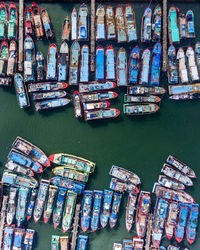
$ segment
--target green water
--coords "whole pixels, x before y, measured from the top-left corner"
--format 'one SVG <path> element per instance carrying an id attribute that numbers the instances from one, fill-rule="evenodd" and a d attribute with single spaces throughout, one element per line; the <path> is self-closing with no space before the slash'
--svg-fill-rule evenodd
<path id="1" fill-rule="evenodd" d="M 151 191 L 154 183 L 157 179 L 163 164 L 168 155 L 172 154 L 183 161 L 189 164 L 196 172 L 199 177 L 200 119 L 200 102 L 196 101 L 192 102 L 182 102 L 176 103 L 170 100 L 165 96 L 162 102 L 160 111 L 155 115 L 146 117 L 132 118 L 127 117 L 122 114 L 118 119 L 106 121 L 96 121 L 89 123 L 75 119 L 72 104 L 65 108 L 56 110 L 38 113 L 33 110 L 33 107 L 27 111 L 19 109 L 14 90 L 0 88 L 0 115 L 1 119 L 0 126 L 0 148 L 1 174 L 3 171 L 4 165 L 12 143 L 17 135 L 21 136 L 41 147 L 48 155 L 57 152 L 67 152 L 73 154 L 82 156 L 96 162 L 97 166 L 94 174 L 91 174 L 87 189 L 101 189 L 108 188 L 110 180 L 109 171 L 112 165 L 115 164 L 131 170 L 139 175 L 142 181 L 141 189 Z M 88 233 L 89 237 L 89 250 L 111 250 L 114 242 L 121 242 L 123 238 L 132 238 L 135 234 L 134 229 L 131 233 L 127 233 L 125 227 L 125 211 L 127 196 L 122 201 L 119 218 L 116 228 L 110 231 L 109 227 L 99 230 L 95 233 Z M 62 22 L 65 16 L 71 12 L 74 6 L 78 7 L 79 5 L 55 3 L 57 4 L 40 4 L 40 6 L 46 7 L 48 11 L 52 21 L 55 33 L 55 41 L 59 48 L 61 42 L 60 38 L 61 32 Z M 45 250 L 50 249 L 51 235 L 56 234 L 62 235 L 61 230 L 54 230 L 52 223 L 46 225 L 41 221 L 36 224 L 32 221 L 25 225 L 36 230 L 37 234 L 34 249 L 41 250 Z M 199 18 L 200 4 L 177 5 L 184 11 L 190 8 L 194 9 L 196 20 L 196 26 L 197 36 L 200 36 L 199 23 Z M 136 13 L 138 32 L 140 35 L 140 21 L 146 4 L 134 4 L 133 6 Z M 197 179 L 194 183 L 194 187 L 186 190 L 195 197 L 196 202 L 200 202 L 199 192 L 200 186 Z M 117 100 L 112 101 L 112 107 L 118 108 L 122 111 L 123 98 L 124 90 L 118 89 L 119 96 Z M 46 55 L 48 49 L 49 41 L 36 42 L 36 47 L 41 50 Z M 200 249 L 200 240 L 198 236 L 195 242 L 190 249 Z M 50 170 L 46 170 L 42 177 L 51 177 Z M 162 85 L 166 85 L 166 79 L 163 75 L 161 79 Z M 164 237 L 162 242 L 165 246 L 170 242 Z M 134 45 L 127 45 L 127 52 L 129 52 Z M 71 94 L 72 90 L 66 90 Z M 184 243 L 188 246 L 185 238 Z M 189 44 L 189 42 L 185 42 L 184 45 Z M 190 42 L 194 44 L 195 40 Z M 154 202 L 155 197 L 152 195 Z"/>

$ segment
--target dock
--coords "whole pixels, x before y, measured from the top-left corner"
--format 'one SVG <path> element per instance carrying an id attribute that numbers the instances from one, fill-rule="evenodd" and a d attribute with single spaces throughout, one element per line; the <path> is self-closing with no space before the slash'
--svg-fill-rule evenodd
<path id="1" fill-rule="evenodd" d="M 19 35 L 18 42 L 19 46 L 18 51 L 18 69 L 21 73 L 23 69 L 23 43 L 24 27 L 24 0 L 19 0 Z"/>
<path id="2" fill-rule="evenodd" d="M 163 52 L 162 50 L 163 55 L 162 70 L 164 72 L 168 71 L 167 70 L 167 18 L 168 20 L 167 15 L 167 0 L 163 0 L 163 17 L 162 24 L 163 44 L 162 48 L 163 46 Z"/>
<path id="3" fill-rule="evenodd" d="M 76 250 L 76 244 L 78 231 L 79 221 L 79 216 L 81 209 L 81 204 L 77 204 L 76 207 L 74 219 L 72 234 L 71 246 L 71 250 Z"/>
<path id="4" fill-rule="evenodd" d="M 149 214 L 148 218 L 147 229 L 146 237 L 145 242 L 145 250 L 150 250 L 151 238 L 152 224 L 153 218 L 153 214 Z"/>
<path id="5" fill-rule="evenodd" d="M 91 56 L 90 61 L 91 62 L 90 66 L 90 70 L 93 72 L 95 69 L 95 64 L 94 66 L 95 62 L 95 0 L 91 0 L 91 27 L 90 46 L 91 52 L 90 50 L 91 55 L 89 56 Z"/>
<path id="6" fill-rule="evenodd" d="M 3 239 L 4 229 L 6 214 L 7 204 L 8 200 L 8 196 L 3 196 L 2 209 L 1 208 L 0 219 L 0 249 L 2 249 L 1 246 L 2 248 Z"/>

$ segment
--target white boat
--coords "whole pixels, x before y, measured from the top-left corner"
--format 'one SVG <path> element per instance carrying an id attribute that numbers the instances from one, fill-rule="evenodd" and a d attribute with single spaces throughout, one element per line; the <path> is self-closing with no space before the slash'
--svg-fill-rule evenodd
<path id="1" fill-rule="evenodd" d="M 183 49 L 184 48 L 179 48 L 178 52 L 177 53 L 177 57 L 179 69 L 179 76 L 182 84 L 185 84 L 189 82 L 187 68 L 186 69 L 185 53 Z"/>
<path id="2" fill-rule="evenodd" d="M 70 59 L 69 76 L 69 85 L 77 85 L 78 83 L 78 73 L 79 63 L 80 47 L 79 43 L 76 41 L 75 40 L 71 46 L 70 51 Z"/>
<path id="3" fill-rule="evenodd" d="M 104 5 L 99 4 L 97 8 L 96 15 L 96 40 L 105 40 L 106 36 L 105 35 L 105 10 L 103 6 Z"/>
<path id="4" fill-rule="evenodd" d="M 180 190 L 184 190 L 185 188 L 184 184 L 176 181 L 167 177 L 163 175 L 159 175 L 158 179 L 158 183 L 163 186 L 171 189 Z"/>
<path id="5" fill-rule="evenodd" d="M 197 65 L 195 59 L 195 54 L 193 48 L 190 46 L 189 46 L 186 51 L 186 55 L 188 63 L 189 73 L 190 73 L 190 77 L 193 83 L 194 82 L 199 81 L 199 75 Z"/>
<path id="6" fill-rule="evenodd" d="M 116 68 L 117 74 L 117 86 L 127 86 L 127 57 L 126 50 L 124 48 L 120 48 L 118 53 L 117 60 L 117 64 Z"/>
<path id="7" fill-rule="evenodd" d="M 123 9 L 121 5 L 118 5 L 115 12 L 116 25 L 117 35 L 117 42 L 119 43 L 123 42 L 127 42 L 127 34 L 126 32 L 125 23 Z"/>
<path id="8" fill-rule="evenodd" d="M 71 40 L 76 40 L 77 38 L 77 13 L 75 8 L 74 8 L 71 15 Z"/>
<path id="9" fill-rule="evenodd" d="M 83 3 L 80 7 L 78 15 L 78 40 L 88 40 L 88 10 L 87 5 Z"/>
<path id="10" fill-rule="evenodd" d="M 151 56 L 151 52 L 148 48 L 144 50 L 142 54 L 141 72 L 140 74 L 139 83 L 140 84 L 144 85 L 148 85 L 149 81 L 149 74 L 150 64 Z"/>
<path id="11" fill-rule="evenodd" d="M 136 42 L 137 40 L 137 34 L 136 25 L 135 14 L 130 4 L 126 4 L 125 11 L 124 16 L 125 14 L 125 21 L 127 32 L 127 36 L 128 42 L 134 42 L 132 41 Z"/>

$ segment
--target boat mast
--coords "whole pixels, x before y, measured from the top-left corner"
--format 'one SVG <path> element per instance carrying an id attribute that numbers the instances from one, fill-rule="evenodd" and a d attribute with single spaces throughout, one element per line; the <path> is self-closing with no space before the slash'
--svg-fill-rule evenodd
<path id="1" fill-rule="evenodd" d="M 91 62 L 90 67 L 91 71 L 94 71 L 95 69 L 94 65 L 95 63 L 95 0 L 91 0 L 91 47 L 90 45 L 91 49 Z"/>
<path id="2" fill-rule="evenodd" d="M 163 34 L 163 56 L 162 71 L 165 72 L 167 71 L 167 0 L 163 0 L 163 18 L 162 22 Z"/>

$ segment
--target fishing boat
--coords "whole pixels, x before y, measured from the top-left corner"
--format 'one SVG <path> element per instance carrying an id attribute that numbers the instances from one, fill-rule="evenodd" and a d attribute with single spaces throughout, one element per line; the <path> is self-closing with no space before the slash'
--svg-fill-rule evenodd
<path id="1" fill-rule="evenodd" d="M 123 250 L 122 245 L 121 243 L 113 243 L 113 250 Z"/>
<path id="2" fill-rule="evenodd" d="M 10 188 L 8 202 L 7 209 L 6 218 L 6 222 L 9 227 L 13 222 L 15 216 L 16 208 L 16 204 L 17 194 L 18 188 L 14 186 L 11 186 Z"/>
<path id="3" fill-rule="evenodd" d="M 136 42 L 137 40 L 137 34 L 136 23 L 135 14 L 130 4 L 126 4 L 124 16 L 125 18 L 125 22 L 127 33 L 127 41 L 130 42 Z"/>
<path id="4" fill-rule="evenodd" d="M 186 95 L 197 94 L 197 98 L 200 92 L 200 83 L 195 83 L 195 84 L 179 85 L 170 86 L 170 85 L 168 86 L 169 94 L 170 95 Z"/>
<path id="5" fill-rule="evenodd" d="M 120 115 L 120 111 L 116 109 L 112 108 L 107 108 L 105 109 L 101 109 L 92 111 L 86 110 L 84 112 L 84 116 L 86 121 L 93 120 L 101 119 L 114 118 L 118 117 Z"/>
<path id="6" fill-rule="evenodd" d="M 90 92 L 97 91 L 109 90 L 116 87 L 116 83 L 108 81 L 100 83 L 99 82 L 95 82 L 84 84 L 79 84 L 79 92 L 82 93 L 86 93 Z"/>
<path id="7" fill-rule="evenodd" d="M 179 213 L 176 226 L 175 233 L 175 238 L 178 243 L 179 243 L 183 240 L 185 231 L 187 224 L 187 223 L 190 207 L 192 205 L 188 204 L 180 203 L 178 204 L 179 212 Z"/>
<path id="8" fill-rule="evenodd" d="M 4 2 L 0 2 L 0 40 L 6 39 L 7 36 L 6 36 L 8 16 L 7 11 L 6 4 L 5 6 Z"/>
<path id="9" fill-rule="evenodd" d="M 46 80 L 56 80 L 57 78 L 57 47 L 56 45 L 52 43 L 49 47 L 48 51 L 47 60 L 47 67 L 46 76 Z"/>
<path id="10" fill-rule="evenodd" d="M 120 48 L 118 52 L 117 61 L 116 71 L 117 75 L 117 86 L 127 86 L 127 57 L 126 50 L 124 48 Z"/>
<path id="11" fill-rule="evenodd" d="M 95 75 L 96 81 L 99 81 L 104 80 L 105 76 L 104 69 L 104 49 L 102 45 L 99 45 L 96 50 L 96 68 Z"/>
<path id="12" fill-rule="evenodd" d="M 98 229 L 100 216 L 101 209 L 103 196 L 103 191 L 95 190 L 93 192 L 93 206 L 92 206 L 93 208 L 91 212 L 91 230 L 94 232 Z"/>
<path id="13" fill-rule="evenodd" d="M 8 60 L 7 65 L 7 72 L 6 72 L 8 76 L 13 76 L 15 72 L 17 60 L 17 45 L 15 41 L 13 39 L 10 43 L 9 48 Z"/>
<path id="14" fill-rule="evenodd" d="M 115 178 L 112 178 L 110 182 L 110 184 L 109 188 L 113 190 L 114 191 L 122 193 L 127 192 L 139 193 L 139 189 L 136 187 L 137 186 L 131 183 L 126 183 Z"/>
<path id="15" fill-rule="evenodd" d="M 191 207 L 190 212 L 187 223 L 186 234 L 186 238 L 189 243 L 189 244 L 193 244 L 195 240 L 196 236 L 196 230 L 198 223 L 199 208 L 199 204 L 192 204 Z"/>
<path id="16" fill-rule="evenodd" d="M 7 67 L 7 63 L 9 54 L 8 47 L 8 42 L 4 40 L 5 41 L 2 41 L 0 48 L 0 76 L 5 76 Z"/>
<path id="17" fill-rule="evenodd" d="M 144 239 L 142 239 L 138 237 L 133 237 L 133 249 L 142 250 L 144 249 Z"/>
<path id="18" fill-rule="evenodd" d="M 111 211 L 109 220 L 110 228 L 113 229 L 111 228 L 115 227 L 116 224 L 118 219 L 119 210 L 121 202 L 122 196 L 122 194 L 118 193 L 114 193 L 113 197 L 113 201 Z"/>
<path id="19" fill-rule="evenodd" d="M 0 86 L 3 86 L 10 87 L 13 81 L 12 77 L 0 77 Z"/>
<path id="20" fill-rule="evenodd" d="M 147 96 L 133 96 L 125 94 L 124 97 L 124 102 L 127 103 L 131 102 L 142 103 L 158 103 L 162 100 L 161 99 L 160 97 L 151 95 Z"/>
<path id="21" fill-rule="evenodd" d="M 112 46 L 108 46 L 105 53 L 106 59 L 106 79 L 109 80 L 114 80 L 116 79 L 115 66 L 115 54 L 114 50 Z"/>
<path id="22" fill-rule="evenodd" d="M 93 195 L 93 191 L 87 190 L 86 189 L 83 193 L 82 207 L 81 212 L 82 210 L 81 215 L 81 230 L 82 228 L 83 232 L 85 232 L 87 231 L 90 225 L 91 215 L 92 207 Z"/>
<path id="23" fill-rule="evenodd" d="M 97 7 L 96 14 L 96 38 L 97 42 L 99 40 L 104 40 L 106 39 L 105 28 L 105 10 L 103 6 L 104 5 L 99 4 Z"/>
<path id="24" fill-rule="evenodd" d="M 135 212 L 136 210 L 137 194 L 135 194 L 131 192 L 130 192 L 128 196 L 128 199 L 126 209 L 126 213 L 125 222 L 126 228 L 128 232 L 130 231 L 133 225 Z"/>
<path id="25" fill-rule="evenodd" d="M 11 250 L 12 248 L 13 241 L 14 235 L 15 225 L 5 225 L 4 228 L 3 243 L 2 249 L 5 250 Z"/>
<path id="26" fill-rule="evenodd" d="M 50 91 L 55 91 L 64 89 L 68 87 L 68 84 L 67 83 L 59 82 L 44 82 L 46 83 L 42 83 L 30 84 L 28 86 L 28 92 L 33 92 Z"/>
<path id="27" fill-rule="evenodd" d="M 81 61 L 80 68 L 80 82 L 84 82 L 84 83 L 89 81 L 89 49 L 88 44 L 87 46 L 86 44 L 82 46 L 81 51 L 81 58 L 80 63 Z"/>
<path id="28" fill-rule="evenodd" d="M 168 35 L 170 44 L 176 43 L 180 43 L 180 38 L 178 26 L 177 21 L 177 10 L 175 6 L 173 5 L 169 8 L 168 17 Z"/>
<path id="29" fill-rule="evenodd" d="M 23 228 L 18 228 L 20 227 L 16 228 L 15 229 L 13 243 L 13 245 L 12 250 L 21 250 L 23 245 L 23 241 L 25 234 L 25 229 Z"/>
<path id="30" fill-rule="evenodd" d="M 72 101 L 66 98 L 58 98 L 56 99 L 49 100 L 37 102 L 35 104 L 35 110 L 38 111 L 49 109 L 62 107 L 67 105 Z"/>
<path id="31" fill-rule="evenodd" d="M 74 8 L 71 15 L 71 40 L 76 40 L 77 38 L 77 13 L 75 8 Z"/>
<path id="32" fill-rule="evenodd" d="M 144 85 L 148 85 L 149 81 L 149 75 L 150 65 L 151 55 L 151 51 L 149 49 L 145 49 L 142 54 L 141 60 L 142 58 L 141 66 L 141 70 L 139 80 L 139 84 Z"/>
<path id="33" fill-rule="evenodd" d="M 24 41 L 24 81 L 27 82 L 31 82 L 29 81 L 35 82 L 35 50 L 35 46 L 33 41 L 31 37 L 27 35 Z"/>
<path id="34" fill-rule="evenodd" d="M 161 198 L 157 198 L 154 212 L 152 228 L 152 242 L 154 247 L 157 248 L 159 247 L 162 237 L 163 232 L 164 230 L 164 226 L 167 214 L 167 211 L 169 203 L 167 200 Z"/>
<path id="35" fill-rule="evenodd" d="M 155 8 L 153 13 L 152 24 L 152 40 L 153 42 L 157 42 L 161 40 L 161 34 L 162 18 L 162 9 L 160 4 L 158 4 Z"/>
<path id="36" fill-rule="evenodd" d="M 107 101 L 105 101 L 103 102 L 86 103 L 83 103 L 83 109 L 85 110 L 89 110 L 102 109 L 106 108 L 110 106 L 110 103 Z"/>
<path id="37" fill-rule="evenodd" d="M 168 69 L 167 67 L 168 83 L 171 84 L 178 84 L 178 68 L 176 56 L 176 50 L 174 46 L 172 44 L 168 49 Z"/>
<path id="38" fill-rule="evenodd" d="M 60 91 L 51 92 L 47 92 L 33 93 L 32 95 L 32 99 L 35 100 L 53 99 L 53 98 L 57 99 L 58 98 L 62 98 L 66 96 L 67 94 L 64 90 L 60 90 Z"/>
<path id="39" fill-rule="evenodd" d="M 166 93 L 166 90 L 164 88 L 160 87 L 150 86 L 152 87 L 136 86 L 129 86 L 127 90 L 127 93 L 131 95 L 145 95 L 149 94 L 154 95 L 162 95 Z"/>
<path id="40" fill-rule="evenodd" d="M 15 39 L 15 40 L 17 39 L 18 27 L 18 12 L 16 6 L 14 2 L 10 2 L 8 8 L 8 17 L 7 30 L 8 28 L 7 32 L 7 36 L 8 40 Z"/>
<path id="41" fill-rule="evenodd" d="M 66 16 L 64 19 L 63 25 L 62 28 L 62 35 L 61 37 L 62 41 L 66 41 L 64 40 L 69 41 L 70 39 L 70 33 L 71 29 L 70 24 L 70 20 L 69 16 Z"/>
<path id="42" fill-rule="evenodd" d="M 70 228 L 72 223 L 72 221 L 74 214 L 75 208 L 77 197 L 77 193 L 71 192 L 73 191 L 68 191 L 64 209 L 63 212 L 62 224 L 62 228 L 63 232 L 67 232 Z"/>
<path id="43" fill-rule="evenodd" d="M 165 230 L 166 236 L 167 236 L 170 241 L 174 235 L 177 219 L 178 214 L 179 210 L 178 207 L 178 203 L 174 202 L 170 202 L 169 205 L 168 212 L 165 225 Z"/>
<path id="44" fill-rule="evenodd" d="M 44 223 L 47 223 L 50 219 L 54 206 L 56 197 L 57 195 L 58 187 L 53 185 L 50 185 L 49 188 L 47 197 L 44 209 L 44 212 L 43 217 Z"/>
<path id="45" fill-rule="evenodd" d="M 188 10 L 186 14 L 186 37 L 189 38 L 194 38 L 196 37 L 195 30 L 194 18 L 194 14 L 192 10 Z"/>
<path id="46" fill-rule="evenodd" d="M 58 80 L 59 82 L 66 81 L 67 79 L 68 74 L 69 60 L 69 49 L 67 43 L 64 41 L 61 45 L 59 54 L 58 55 Z"/>
<path id="47" fill-rule="evenodd" d="M 81 104 L 80 95 L 78 91 L 75 91 L 73 95 L 74 105 L 74 109 L 75 117 L 77 118 L 82 117 L 82 108 Z"/>
<path id="48" fill-rule="evenodd" d="M 163 175 L 159 175 L 158 179 L 158 183 L 163 186 L 167 188 L 178 190 L 183 190 L 185 189 L 185 185 L 182 183 L 178 182 Z"/>
<path id="49" fill-rule="evenodd" d="M 38 39 L 42 39 L 44 37 L 44 33 L 42 23 L 40 12 L 40 11 L 39 7 L 37 3 L 33 2 L 31 6 L 31 9 L 32 11 L 34 24 L 35 32 L 34 32 L 37 38 Z"/>
<path id="50" fill-rule="evenodd" d="M 117 39 L 116 38 L 115 22 L 115 18 L 113 8 L 111 5 L 108 5 L 106 9 L 106 28 L 107 40 Z"/>
<path id="51" fill-rule="evenodd" d="M 58 194 L 56 202 L 54 207 L 53 214 L 53 220 L 54 228 L 56 229 L 59 225 L 61 221 L 62 217 L 62 215 L 64 207 L 66 197 L 67 189 L 61 188 L 58 189 Z"/>
<path id="52" fill-rule="evenodd" d="M 42 215 L 48 192 L 50 181 L 48 180 L 43 179 L 40 181 L 40 185 L 38 191 L 37 200 L 36 200 L 34 209 L 33 216 L 35 223 L 39 221 Z"/>
<path id="53" fill-rule="evenodd" d="M 60 250 L 68 250 L 69 248 L 69 237 L 67 236 L 61 236 L 60 239 Z"/>
<path id="54" fill-rule="evenodd" d="M 138 82 L 139 73 L 140 63 L 140 48 L 137 46 L 135 46 L 132 51 L 129 57 L 128 68 L 128 83 L 131 84 L 137 84 Z"/>
<path id="55" fill-rule="evenodd" d="M 185 94 L 181 95 L 171 95 L 169 98 L 173 100 L 179 100 L 177 101 L 184 100 L 196 100 L 200 98 L 199 94 Z"/>
<path id="56" fill-rule="evenodd" d="M 77 85 L 78 83 L 78 74 L 79 62 L 80 46 L 78 42 L 76 41 L 75 40 L 71 46 L 70 51 L 70 59 L 69 76 L 69 84 L 72 85 Z"/>
<path id="57" fill-rule="evenodd" d="M 34 33 L 33 25 L 34 27 L 33 13 L 30 7 L 27 6 L 25 9 L 24 14 L 24 34 L 25 36 L 30 35 L 31 37 Z"/>
<path id="58" fill-rule="evenodd" d="M 200 42 L 196 42 L 195 47 L 195 57 L 198 69 L 198 72 L 200 72 Z"/>
<path id="59" fill-rule="evenodd" d="M 26 214 L 27 203 L 29 194 L 29 188 L 25 187 L 19 187 L 18 197 L 16 211 L 16 216 L 15 214 L 16 221 L 17 223 L 15 224 L 19 227 L 24 222 Z"/>
<path id="60" fill-rule="evenodd" d="M 107 190 L 106 189 L 104 190 L 103 199 L 102 210 L 100 216 L 100 222 L 102 227 L 105 228 L 108 222 L 110 215 L 111 205 L 113 197 L 113 191 Z"/>
<path id="61" fill-rule="evenodd" d="M 147 115 L 152 114 L 157 112 L 160 108 L 157 104 L 149 103 L 151 104 L 124 104 L 123 106 L 123 110 L 124 114 L 129 115 Z"/>
<path id="62" fill-rule="evenodd" d="M 26 231 L 23 244 L 24 244 L 24 250 L 32 250 L 34 240 L 35 230 L 31 229 L 26 229 Z"/>
<path id="63" fill-rule="evenodd" d="M 199 81 L 200 77 L 199 76 L 197 65 L 195 59 L 195 53 L 192 47 L 190 46 L 189 45 L 186 51 L 186 54 L 188 65 L 190 77 L 190 79 L 193 81 L 191 82 L 195 82 Z"/>
<path id="64" fill-rule="evenodd" d="M 42 53 L 43 52 L 38 51 L 36 55 L 36 72 L 37 80 L 38 82 L 46 80 L 45 79 L 45 72 L 46 70 L 44 57 Z"/>
<path id="65" fill-rule="evenodd" d="M 116 8 L 115 13 L 116 31 L 117 35 L 117 41 L 118 43 L 127 42 L 127 35 L 126 31 L 124 15 L 122 6 L 120 5 L 119 4 Z"/>
<path id="66" fill-rule="evenodd" d="M 128 239 L 123 239 L 123 248 L 121 249 L 126 250 L 133 250 L 133 241 Z"/>
<path id="67" fill-rule="evenodd" d="M 78 238 L 77 246 L 77 250 L 86 250 L 87 249 L 87 245 L 88 237 L 87 235 L 79 235 Z"/>
<path id="68" fill-rule="evenodd" d="M 83 103 L 91 102 L 100 101 L 105 101 L 107 100 L 116 98 L 119 95 L 115 92 L 109 91 L 105 91 L 103 92 L 92 93 L 86 94 L 81 94 L 80 96 L 82 104 Z"/>
<path id="69" fill-rule="evenodd" d="M 27 221 L 28 221 L 32 218 L 33 212 L 35 205 L 36 200 L 38 192 L 38 189 L 32 189 L 29 202 L 27 209 L 26 216 Z"/>
<path id="70" fill-rule="evenodd" d="M 140 194 L 138 201 L 138 205 L 136 215 L 136 232 L 138 237 L 140 238 L 144 238 L 145 235 L 147 230 L 147 226 L 148 218 L 151 206 L 151 199 L 150 192 L 141 191 Z"/>
<path id="71" fill-rule="evenodd" d="M 186 22 L 185 13 L 183 12 L 179 12 L 178 17 L 178 23 L 179 31 L 180 39 L 185 39 L 187 34 L 186 33 Z"/>
<path id="72" fill-rule="evenodd" d="M 161 62 L 161 57 L 162 47 L 160 42 L 158 42 L 154 45 L 152 53 L 151 71 L 151 75 L 149 84 L 152 86 L 153 85 L 159 86 L 160 84 L 160 76 L 161 66 L 160 68 Z"/>
<path id="73" fill-rule="evenodd" d="M 5 165 L 6 168 L 11 171 L 19 173 L 25 175 L 29 175 L 27 176 L 32 177 L 34 176 L 34 172 L 32 170 L 22 166 L 16 163 L 11 160 L 8 160 L 6 164 Z"/>
<path id="74" fill-rule="evenodd" d="M 83 41 L 88 40 L 88 9 L 86 4 L 84 3 L 80 6 L 78 14 L 78 40 L 85 40 Z"/>
<path id="75" fill-rule="evenodd" d="M 52 235 L 51 246 L 51 250 L 60 250 L 60 236 L 54 235 Z"/>
<path id="76" fill-rule="evenodd" d="M 142 19 L 141 28 L 141 42 L 146 43 L 147 43 L 151 42 L 152 36 L 151 38 L 152 28 L 152 9 L 149 7 L 147 7 L 144 12 Z"/>
<path id="77" fill-rule="evenodd" d="M 47 10 L 45 8 L 41 8 L 41 17 L 45 33 L 47 39 L 52 39 L 54 36 L 54 34 L 51 21 L 48 14 Z"/>

